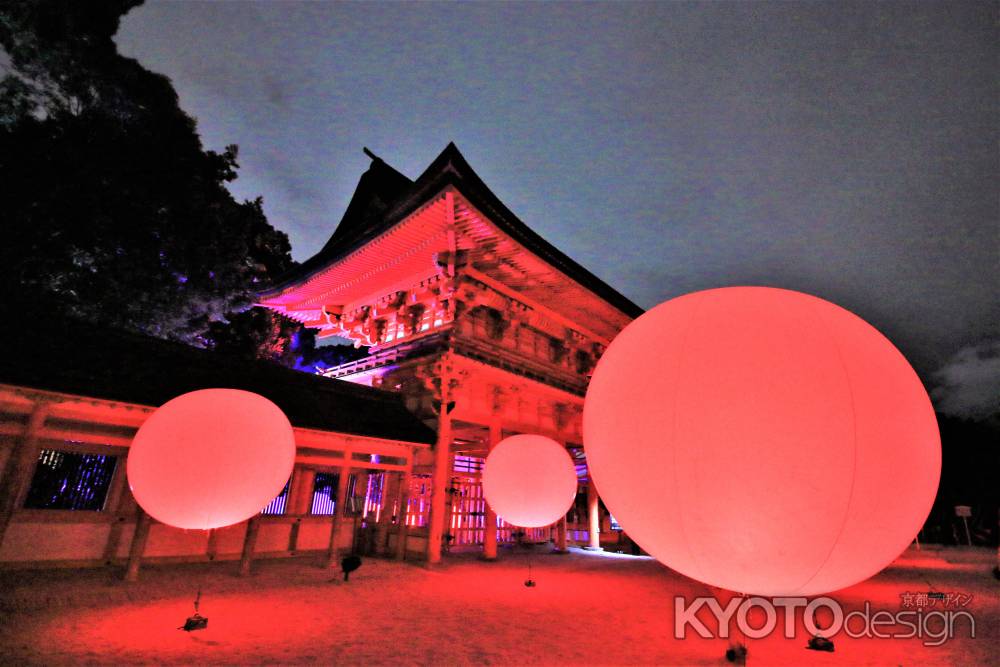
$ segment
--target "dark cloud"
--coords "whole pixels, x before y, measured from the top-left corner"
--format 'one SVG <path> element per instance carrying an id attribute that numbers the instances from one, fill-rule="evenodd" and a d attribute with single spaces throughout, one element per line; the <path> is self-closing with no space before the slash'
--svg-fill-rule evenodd
<path id="1" fill-rule="evenodd" d="M 975 345 L 967 346 L 961 350 L 945 365 L 935 373 L 935 379 L 938 383 L 932 393 L 937 409 L 944 414 L 969 419 L 981 419 L 1000 416 L 1000 339 Z"/>

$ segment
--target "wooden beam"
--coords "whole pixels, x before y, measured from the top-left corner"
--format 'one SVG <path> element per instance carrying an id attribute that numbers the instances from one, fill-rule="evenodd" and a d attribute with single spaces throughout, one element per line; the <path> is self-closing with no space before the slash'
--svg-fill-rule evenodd
<path id="1" fill-rule="evenodd" d="M 0 545 L 14 516 L 22 504 L 38 459 L 38 442 L 51 406 L 47 401 L 39 401 L 34 405 L 26 426 L 21 437 L 17 439 L 4 467 L 3 476 L 0 480 Z"/>
<path id="2" fill-rule="evenodd" d="M 395 558 L 399 561 L 405 560 L 409 529 L 408 522 L 408 509 L 410 489 L 412 481 L 412 471 L 409 469 L 401 474 L 402 478 L 400 483 L 399 500 L 399 511 L 397 540 Z"/>
<path id="3" fill-rule="evenodd" d="M 610 340 L 556 312 L 525 295 L 510 288 L 480 271 L 469 266 L 464 269 L 463 273 L 504 295 L 527 306 L 544 317 L 552 320 L 567 328 L 579 333 L 595 342 L 599 342 L 606 346 L 610 344 Z"/>
<path id="4" fill-rule="evenodd" d="M 338 556 L 338 548 L 337 544 L 346 511 L 346 498 L 347 490 L 351 468 L 347 466 L 340 467 L 338 479 L 337 494 L 335 503 L 334 512 L 331 523 L 331 529 L 330 540 L 326 556 L 326 567 L 332 568 L 337 566 Z"/>
<path id="5" fill-rule="evenodd" d="M 137 581 L 142 558 L 149 533 L 151 524 L 151 518 L 140 506 L 137 510 L 136 524 L 131 543 L 129 555 L 125 575 L 125 581 L 133 582 Z"/>
<path id="6" fill-rule="evenodd" d="M 489 561 L 493 561 L 497 559 L 498 552 L 497 543 L 497 515 L 484 496 L 485 515 L 484 522 L 484 536 L 483 559 Z M 487 455 L 502 439 L 502 429 L 499 421 L 495 420 L 489 426 L 488 446 Z"/>
<path id="7" fill-rule="evenodd" d="M 587 500 L 588 522 L 588 546 L 584 548 L 591 550 L 601 550 L 600 539 L 599 496 L 592 475 L 588 471 Z"/>
<path id="8" fill-rule="evenodd" d="M 105 565 L 109 566 L 113 564 L 117 556 L 118 548 L 122 533 L 125 525 L 126 517 L 120 515 L 115 517 L 115 520 L 110 524 L 108 537 L 105 543 L 105 547 L 103 557 Z"/>
<path id="9" fill-rule="evenodd" d="M 214 529 L 209 529 L 206 544 L 206 555 L 209 561 L 214 561 L 218 553 L 218 529 L 212 528 Z"/>
<path id="10" fill-rule="evenodd" d="M 104 552 L 104 561 L 106 565 L 112 565 L 117 557 L 119 544 L 127 518 L 126 511 L 133 511 L 137 506 L 131 493 L 126 487 L 126 458 L 122 457 L 118 460 L 105 505 L 103 509 L 114 517 L 110 526 Z"/>
<path id="11" fill-rule="evenodd" d="M 48 427 L 39 434 L 40 438 L 60 441 L 64 440 L 85 445 L 90 445 L 89 452 L 103 455 L 120 453 L 125 448 L 129 447 L 134 439 L 134 435 L 127 435 L 89 432 L 79 429 L 65 429 Z M 81 445 L 77 445 L 78 451 L 84 449 Z M 115 448 L 119 451 L 109 451 Z"/>
<path id="12" fill-rule="evenodd" d="M 447 490 L 450 473 L 449 467 L 452 431 L 448 405 L 451 400 L 451 373 L 443 363 L 442 368 L 446 369 L 440 375 L 440 409 L 438 417 L 438 433 L 434 453 L 434 459 L 430 515 L 426 559 L 431 564 L 441 563 L 442 543 L 445 530 L 447 502 Z"/>
<path id="13" fill-rule="evenodd" d="M 565 515 L 559 520 L 557 527 L 556 552 L 561 554 L 568 553 L 567 542 L 567 519 Z"/>
<path id="14" fill-rule="evenodd" d="M 242 578 L 250 575 L 254 551 L 260 528 L 260 514 L 251 517 L 248 521 L 240 561 L 239 574 Z"/>

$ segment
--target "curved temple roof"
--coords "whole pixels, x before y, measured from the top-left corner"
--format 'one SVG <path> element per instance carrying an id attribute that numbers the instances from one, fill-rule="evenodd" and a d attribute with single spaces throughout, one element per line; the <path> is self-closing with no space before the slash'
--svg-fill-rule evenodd
<path id="1" fill-rule="evenodd" d="M 371 166 L 362 176 L 352 199 L 341 221 L 329 240 L 317 254 L 280 278 L 276 285 L 260 294 L 262 300 L 281 295 L 387 231 L 448 186 L 456 189 L 505 233 L 543 260 L 630 318 L 636 318 L 645 311 L 549 243 L 525 224 L 503 204 L 472 169 L 454 144 L 450 143 L 414 182 L 366 150 L 373 158 Z"/>

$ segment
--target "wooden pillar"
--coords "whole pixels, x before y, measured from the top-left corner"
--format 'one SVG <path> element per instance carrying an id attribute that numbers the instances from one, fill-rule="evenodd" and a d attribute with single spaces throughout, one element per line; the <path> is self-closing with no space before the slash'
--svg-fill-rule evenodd
<path id="1" fill-rule="evenodd" d="M 49 411 L 49 403 L 40 400 L 34 406 L 23 434 L 15 443 L 3 471 L 3 476 L 0 480 L 0 544 L 2 544 L 4 536 L 27 491 L 38 457 L 38 444 L 43 426 Z"/>
<path id="2" fill-rule="evenodd" d="M 240 576 L 249 576 L 251 569 L 255 547 L 259 532 L 261 521 L 259 514 L 252 517 L 248 520 L 241 556 L 239 571 Z"/>
<path id="3" fill-rule="evenodd" d="M 568 553 L 567 546 L 567 515 L 564 513 L 562 517 L 558 520 L 554 526 L 555 536 L 554 540 L 555 544 L 555 553 L 564 554 Z M 565 440 L 560 439 L 559 443 L 566 449 L 566 444 Z M 574 500 L 575 503 L 575 495 Z"/>
<path id="4" fill-rule="evenodd" d="M 296 466 L 293 470 L 289 486 L 288 498 L 286 503 L 285 514 L 289 516 L 299 517 L 309 513 L 315 476 L 314 470 Z M 296 518 L 290 529 L 287 550 L 291 555 L 298 551 L 298 543 L 302 522 L 302 518 Z"/>
<path id="5" fill-rule="evenodd" d="M 127 517 L 119 514 L 114 517 L 109 529 L 109 533 L 105 545 L 103 556 L 104 563 L 109 566 L 113 564 L 116 559 L 121 536 L 123 532 Z"/>
<path id="6" fill-rule="evenodd" d="M 337 494 L 334 511 L 331 523 L 331 531 L 329 544 L 326 557 L 326 567 L 335 567 L 338 563 L 338 550 L 337 543 L 341 532 L 346 509 L 346 498 L 351 468 L 346 465 L 340 468 L 338 479 Z M 344 454 L 349 458 L 350 451 Z"/>
<path id="7" fill-rule="evenodd" d="M 568 553 L 567 544 L 567 519 L 565 515 L 557 522 L 556 537 L 556 542 L 555 549 L 557 553 Z"/>
<path id="8" fill-rule="evenodd" d="M 310 513 L 315 483 L 316 470 L 307 468 L 301 468 L 297 470 L 298 485 L 292 485 L 295 489 L 295 493 L 290 500 L 291 504 L 289 513 L 297 515 L 306 515 Z"/>
<path id="9" fill-rule="evenodd" d="M 448 406 L 451 399 L 451 379 L 449 373 L 445 372 L 441 375 L 440 405 L 437 440 L 435 445 L 431 503 L 426 559 L 429 564 L 441 563 L 442 544 L 447 518 L 447 490 L 451 472 L 449 468 L 452 432 Z"/>
<path id="10" fill-rule="evenodd" d="M 352 523 L 352 552 L 361 555 L 366 555 L 370 554 L 371 524 L 368 518 L 367 508 L 368 490 L 368 485 L 371 473 L 366 469 L 360 469 L 355 472 L 356 481 L 353 493 L 359 502 L 358 511 Z"/>
<path id="11" fill-rule="evenodd" d="M 588 546 L 584 548 L 591 550 L 600 550 L 600 540 L 599 497 L 592 475 L 588 474 L 587 497 L 588 523 Z"/>
<path id="12" fill-rule="evenodd" d="M 214 561 L 218 553 L 218 530 L 213 528 L 208 530 L 208 533 L 206 547 L 206 555 L 209 561 Z"/>
<path id="13" fill-rule="evenodd" d="M 408 506 L 412 476 L 411 468 L 408 468 L 403 474 L 400 482 L 399 499 L 399 508 L 397 542 L 395 555 L 396 559 L 401 561 L 405 559 L 409 527 L 407 521 Z"/>
<path id="14" fill-rule="evenodd" d="M 292 471 L 288 485 L 288 494 L 286 499 L 285 514 L 290 515 L 299 514 L 298 510 L 302 493 L 303 477 L 305 469 L 295 466 Z"/>
<path id="15" fill-rule="evenodd" d="M 134 582 L 138 580 L 139 571 L 142 557 L 148 537 L 151 524 L 151 519 L 147 513 L 140 507 L 137 510 L 136 523 L 131 543 L 125 576 L 125 580 L 129 582 Z"/>
<path id="16" fill-rule="evenodd" d="M 483 560 L 492 561 L 496 560 L 498 554 L 497 539 L 497 517 L 496 513 L 490 506 L 484 495 L 485 516 L 484 533 Z M 488 448 L 489 452 L 499 443 L 502 438 L 502 429 L 499 421 L 494 421 L 489 425 Z"/>
<path id="17" fill-rule="evenodd" d="M 116 560 L 122 533 L 130 515 L 134 515 L 137 506 L 131 493 L 126 484 L 126 474 L 127 456 L 119 458 L 105 505 L 105 509 L 113 518 L 105 545 L 103 557 L 106 565 L 112 565 Z"/>

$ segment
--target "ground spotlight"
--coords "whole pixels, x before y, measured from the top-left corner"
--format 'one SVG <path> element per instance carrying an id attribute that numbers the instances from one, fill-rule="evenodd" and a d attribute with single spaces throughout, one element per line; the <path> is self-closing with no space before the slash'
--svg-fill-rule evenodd
<path id="1" fill-rule="evenodd" d="M 195 611 L 193 615 L 187 618 L 184 623 L 179 629 L 189 632 L 206 629 L 208 624 L 208 618 L 200 615 L 198 610 L 201 596 L 201 590 L 199 589 L 194 604 Z"/>
<path id="2" fill-rule="evenodd" d="M 807 648 L 812 650 L 830 652 L 834 652 L 835 649 L 833 641 L 817 634 L 808 641 Z"/>
<path id="3" fill-rule="evenodd" d="M 746 664 L 747 649 L 745 645 L 741 644 L 736 644 L 729 647 L 726 651 L 725 656 L 727 661 L 736 664 Z"/>
<path id="4" fill-rule="evenodd" d="M 348 581 L 350 573 L 360 568 L 362 561 L 360 557 L 356 555 L 350 555 L 345 557 L 341 561 L 341 566 L 344 577 L 344 582 Z"/>

